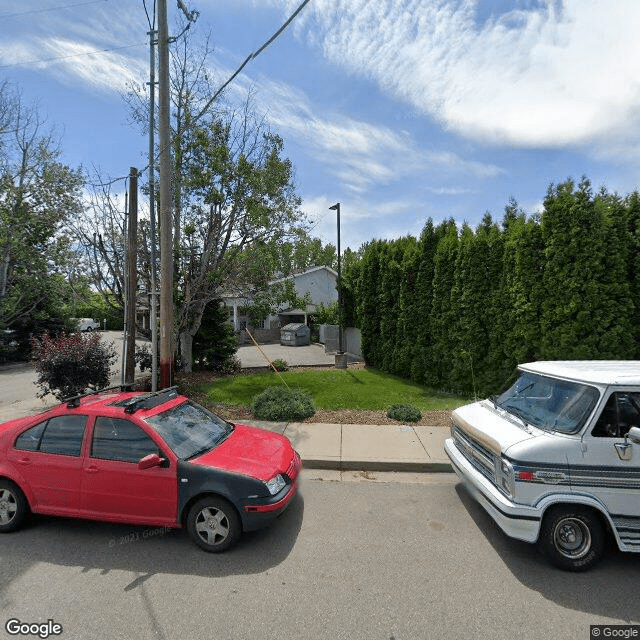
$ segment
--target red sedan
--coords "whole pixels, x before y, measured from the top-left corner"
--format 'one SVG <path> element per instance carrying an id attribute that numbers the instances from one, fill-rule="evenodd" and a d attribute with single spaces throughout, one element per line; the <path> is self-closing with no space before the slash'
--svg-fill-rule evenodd
<path id="1" fill-rule="evenodd" d="M 228 548 L 237 541 L 241 533 L 266 526 L 285 510 L 296 492 L 301 460 L 286 437 L 251 427 L 226 422 L 171 388 L 155 393 L 88 394 L 71 399 L 40 415 L 0 424 L 0 533 L 18 529 L 30 512 L 143 525 L 185 527 L 196 544 L 206 551 L 217 552 Z"/>

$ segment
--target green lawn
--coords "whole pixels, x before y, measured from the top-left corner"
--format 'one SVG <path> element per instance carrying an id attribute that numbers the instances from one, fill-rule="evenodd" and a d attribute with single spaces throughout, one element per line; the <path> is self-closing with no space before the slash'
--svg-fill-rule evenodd
<path id="1" fill-rule="evenodd" d="M 318 409 L 334 410 L 343 409 L 374 410 L 384 410 L 395 403 L 411 403 L 423 411 L 434 410 L 449 410 L 471 401 L 467 398 L 436 392 L 423 386 L 396 376 L 370 369 L 323 369 L 316 371 L 289 371 L 281 373 L 282 379 L 274 372 L 215 379 L 209 384 L 198 386 L 196 391 L 205 395 L 208 402 L 215 404 L 250 406 L 254 396 L 270 386 L 283 385 L 283 379 L 289 387 L 305 389 L 310 392 Z"/>

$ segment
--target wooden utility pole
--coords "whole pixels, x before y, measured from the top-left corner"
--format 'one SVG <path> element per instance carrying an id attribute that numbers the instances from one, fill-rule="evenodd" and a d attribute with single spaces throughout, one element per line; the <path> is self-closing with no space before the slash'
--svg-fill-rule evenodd
<path id="1" fill-rule="evenodd" d="M 160 185 L 159 189 L 160 201 L 159 221 L 160 231 L 160 263 L 161 279 L 160 302 L 160 387 L 165 388 L 172 385 L 173 300 L 173 258 L 172 235 L 171 190 L 170 182 L 171 167 L 169 83 L 169 43 L 166 0 L 158 0 L 158 51 L 159 73 L 158 77 L 159 91 L 159 175 Z"/>
<path id="2" fill-rule="evenodd" d="M 151 289 L 151 293 L 149 302 L 150 310 L 150 322 L 152 347 L 151 388 L 153 392 L 157 391 L 158 377 L 158 300 L 156 267 L 157 257 L 157 242 L 155 180 L 155 81 L 155 51 L 157 31 L 153 28 L 154 24 L 149 32 L 150 40 L 150 80 L 149 84 L 150 92 L 149 153 L 149 178 L 148 182 L 149 194 L 150 226 Z"/>
<path id="3" fill-rule="evenodd" d="M 125 372 L 125 383 L 133 384 L 135 377 L 135 346 L 136 324 L 136 301 L 137 279 L 137 228 L 138 206 L 138 170 L 131 166 L 129 180 L 129 207 L 127 239 L 127 277 L 128 281 L 127 290 L 127 337 Z"/>

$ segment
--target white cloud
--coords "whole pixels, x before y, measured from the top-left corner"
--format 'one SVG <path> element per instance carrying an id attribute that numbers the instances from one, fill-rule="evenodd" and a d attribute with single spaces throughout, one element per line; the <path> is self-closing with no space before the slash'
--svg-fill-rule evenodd
<path id="1" fill-rule="evenodd" d="M 640 48 L 636 45 L 640 22 L 637 0 L 610 0 L 606 2 L 572 2 L 568 0 L 543 0 L 536 4 L 514 0 L 514 10 L 480 24 L 477 18 L 477 2 L 468 0 L 316 0 L 307 6 L 294 28 L 313 45 L 318 42 L 327 58 L 355 73 L 374 79 L 383 89 L 441 121 L 448 128 L 472 138 L 524 146 L 580 145 L 613 137 L 621 140 L 629 136 L 628 124 L 637 108 L 640 95 Z M 283 0 L 289 11 L 298 1 Z"/>
<path id="2" fill-rule="evenodd" d="M 364 197 L 351 199 L 341 207 L 341 249 L 350 248 L 355 251 L 364 243 L 376 238 L 383 239 L 393 239 L 408 235 L 419 236 L 427 217 L 421 210 L 421 205 L 411 200 L 374 200 Z M 336 201 L 325 195 L 305 198 L 302 208 L 312 222 L 311 236 L 319 237 L 325 244 L 330 243 L 335 246 L 337 242 L 337 221 L 335 211 L 328 210 Z"/>
<path id="3" fill-rule="evenodd" d="M 480 178 L 493 177 L 503 172 L 498 166 L 472 161 L 468 161 L 449 151 L 424 151 L 418 146 L 409 133 L 355 119 L 329 111 L 319 112 L 314 108 L 308 96 L 303 92 L 286 84 L 261 77 L 256 82 L 257 90 L 256 97 L 260 111 L 264 109 L 270 122 L 289 139 L 292 138 L 302 144 L 339 179 L 345 188 L 356 194 L 361 194 L 373 186 L 388 185 L 404 178 L 418 175 L 433 167 L 458 174 L 470 174 Z M 248 77 L 243 76 L 233 90 L 236 96 L 245 94 L 250 85 Z"/>

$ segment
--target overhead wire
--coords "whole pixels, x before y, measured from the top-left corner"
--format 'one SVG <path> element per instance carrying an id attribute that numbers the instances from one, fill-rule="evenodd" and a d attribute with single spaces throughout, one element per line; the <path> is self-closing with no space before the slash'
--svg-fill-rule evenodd
<path id="1" fill-rule="evenodd" d="M 61 6 L 42 8 L 20 12 L 5 14 L 0 14 L 0 19 L 16 17 L 37 13 L 41 13 L 54 11 L 100 3 L 103 2 L 107 2 L 110 0 L 91 0 L 83 2 L 65 5 Z"/>
<path id="2" fill-rule="evenodd" d="M 146 41 L 145 43 L 132 44 L 119 47 L 110 48 L 84 52 L 51 58 L 27 61 L 15 62 L 10 64 L 0 65 L 0 69 L 7 68 L 15 66 L 33 64 L 38 64 L 58 61 L 72 58 L 116 51 L 147 45 Z"/>

